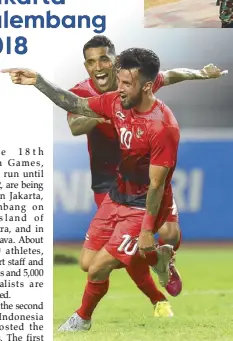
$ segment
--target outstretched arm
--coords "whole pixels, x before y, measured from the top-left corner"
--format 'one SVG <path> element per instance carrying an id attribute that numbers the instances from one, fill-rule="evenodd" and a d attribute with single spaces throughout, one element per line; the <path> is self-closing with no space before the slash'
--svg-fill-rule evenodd
<path id="1" fill-rule="evenodd" d="M 39 74 L 32 70 L 24 69 L 6 69 L 1 71 L 4 73 L 9 73 L 10 76 L 13 83 L 17 84 L 26 85 L 33 85 L 53 102 L 58 106 L 67 111 L 75 114 L 79 114 L 83 116 L 98 118 L 99 116 L 94 112 L 90 108 L 88 104 L 88 99 L 79 97 L 72 93 L 68 91 L 62 89 L 46 80 Z"/>
<path id="2" fill-rule="evenodd" d="M 83 116 L 95 117 L 98 118 L 99 116 L 90 109 L 88 103 L 88 98 L 82 98 L 68 91 L 62 89 L 53 84 L 46 80 L 40 75 L 38 73 L 34 86 L 51 100 L 58 106 L 65 110 L 75 114 L 79 114 Z"/>
<path id="3" fill-rule="evenodd" d="M 162 72 L 164 77 L 164 86 L 169 85 L 177 83 L 188 80 L 203 80 L 208 79 L 219 78 L 222 76 L 227 74 L 228 70 L 222 71 L 216 66 L 212 64 L 210 64 L 201 69 L 202 70 L 198 70 L 183 68 L 179 68 L 166 71 Z"/>

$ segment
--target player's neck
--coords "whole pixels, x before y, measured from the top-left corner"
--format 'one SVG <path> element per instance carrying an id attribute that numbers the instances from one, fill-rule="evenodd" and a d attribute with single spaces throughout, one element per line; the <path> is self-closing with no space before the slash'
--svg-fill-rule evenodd
<path id="1" fill-rule="evenodd" d="M 152 96 L 147 97 L 142 100 L 140 104 L 134 107 L 135 111 L 139 112 L 140 113 L 145 113 L 149 111 L 150 111 L 150 110 L 153 106 L 156 100 L 157 99 L 153 96 L 155 95 L 150 95 Z"/>

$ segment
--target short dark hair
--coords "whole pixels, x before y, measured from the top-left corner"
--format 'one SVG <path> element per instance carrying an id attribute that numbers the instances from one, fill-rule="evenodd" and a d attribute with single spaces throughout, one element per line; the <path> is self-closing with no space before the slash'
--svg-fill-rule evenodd
<path id="1" fill-rule="evenodd" d="M 158 56 L 151 50 L 140 48 L 132 48 L 125 50 L 118 56 L 117 61 L 116 67 L 119 71 L 119 69 L 124 69 L 129 70 L 134 68 L 138 69 L 140 74 L 141 74 L 143 82 L 154 81 L 157 76 L 158 73 L 160 68 L 160 61 Z"/>
<path id="2" fill-rule="evenodd" d="M 111 41 L 110 39 L 103 35 L 97 35 L 93 37 L 84 45 L 83 50 L 83 54 L 85 59 L 85 51 L 90 48 L 107 47 L 109 48 L 109 52 L 113 55 L 117 54 L 116 53 L 115 51 L 115 47 L 114 45 Z"/>

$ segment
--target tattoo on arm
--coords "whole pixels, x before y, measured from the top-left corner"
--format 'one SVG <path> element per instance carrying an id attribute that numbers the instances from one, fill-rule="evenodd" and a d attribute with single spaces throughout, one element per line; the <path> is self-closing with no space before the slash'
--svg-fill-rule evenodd
<path id="1" fill-rule="evenodd" d="M 160 207 L 164 191 L 164 187 L 162 186 L 155 188 L 150 184 L 147 194 L 146 202 L 146 206 L 147 212 L 151 215 L 155 216 L 158 214 Z"/>
<path id="2" fill-rule="evenodd" d="M 97 119 L 84 116 L 71 116 L 69 119 L 69 125 L 73 135 L 78 136 L 78 135 L 87 134 L 92 131 L 93 128 L 98 124 L 101 119 L 95 118 Z"/>
<path id="3" fill-rule="evenodd" d="M 91 110 L 88 104 L 88 99 L 79 97 L 72 93 L 68 91 L 62 89 L 53 84 L 46 80 L 40 75 L 38 74 L 36 82 L 34 86 L 45 95 L 53 102 L 58 106 L 65 110 L 75 114 L 79 114 L 85 116 L 98 118 L 99 117 L 96 113 Z"/>
<path id="4" fill-rule="evenodd" d="M 202 79 L 203 77 L 200 71 L 198 70 L 194 70 L 190 69 L 180 68 L 181 69 L 176 69 L 170 70 L 163 72 L 164 77 L 165 81 L 165 85 L 169 85 L 184 81 L 189 80 Z"/>

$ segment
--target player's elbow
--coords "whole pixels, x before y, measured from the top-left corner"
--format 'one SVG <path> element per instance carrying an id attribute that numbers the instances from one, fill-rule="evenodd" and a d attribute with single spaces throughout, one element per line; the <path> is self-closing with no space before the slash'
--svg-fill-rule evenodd
<path id="1" fill-rule="evenodd" d="M 76 127 L 71 125 L 70 128 L 70 130 L 73 136 L 79 136 L 85 134 L 87 133 L 85 132 L 84 131 L 81 127 Z"/>
<path id="2" fill-rule="evenodd" d="M 163 73 L 164 77 L 164 84 L 165 86 L 174 84 L 182 80 L 180 76 L 180 75 L 176 74 L 178 73 L 172 70 L 168 70 Z"/>

